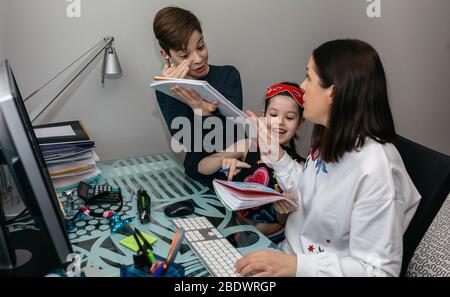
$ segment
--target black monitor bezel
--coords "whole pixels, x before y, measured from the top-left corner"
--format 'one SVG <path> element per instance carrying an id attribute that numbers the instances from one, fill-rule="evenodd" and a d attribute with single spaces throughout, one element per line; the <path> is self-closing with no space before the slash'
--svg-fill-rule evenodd
<path id="1" fill-rule="evenodd" d="M 0 148 L 4 161 L 8 166 L 15 183 L 25 205 L 29 209 L 46 239 L 51 242 L 56 260 L 63 265 L 67 260 L 67 256 L 72 253 L 72 249 L 67 231 L 63 213 L 57 196 L 53 186 L 40 148 L 29 117 L 20 93 L 13 72 L 7 60 L 0 64 L 0 88 L 7 89 L 0 93 L 0 123 L 3 127 L 0 133 Z"/>

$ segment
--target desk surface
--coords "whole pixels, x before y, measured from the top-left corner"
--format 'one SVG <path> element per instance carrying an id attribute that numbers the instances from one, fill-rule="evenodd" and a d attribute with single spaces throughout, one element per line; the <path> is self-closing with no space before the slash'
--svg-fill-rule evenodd
<path id="1" fill-rule="evenodd" d="M 182 167 L 175 162 L 168 154 L 152 155 L 98 163 L 103 175 L 99 183 L 121 188 L 124 200 L 128 200 L 132 190 L 145 189 L 152 199 L 151 224 L 141 225 L 137 218 L 130 224 L 158 239 L 154 247 L 154 253 L 166 258 L 175 229 L 169 218 L 165 216 L 163 209 L 168 205 L 175 202 L 191 199 L 196 203 L 195 213 L 188 217 L 197 216 L 206 216 L 225 237 L 238 233 L 238 240 L 234 243 L 241 254 L 266 248 L 276 249 L 276 246 L 253 226 L 238 224 L 234 213 L 227 210 L 217 198 L 213 191 L 186 176 Z M 103 274 L 107 276 L 118 276 L 120 264 L 131 265 L 133 252 L 118 242 L 126 236 L 111 233 L 108 219 L 91 219 L 78 222 L 76 229 L 69 233 L 69 237 L 73 245 L 73 249 L 82 256 L 82 267 L 93 267 L 101 269 Z M 183 244 L 175 262 L 185 266 L 185 276 L 209 276 L 209 273 L 187 244 Z M 137 217 L 137 206 L 135 198 L 132 202 L 124 202 L 123 208 L 120 213 L 121 217 Z M 118 208 L 107 204 L 89 207 L 94 211 L 100 213 L 106 210 Z M 65 198 L 61 197 L 63 203 Z"/>

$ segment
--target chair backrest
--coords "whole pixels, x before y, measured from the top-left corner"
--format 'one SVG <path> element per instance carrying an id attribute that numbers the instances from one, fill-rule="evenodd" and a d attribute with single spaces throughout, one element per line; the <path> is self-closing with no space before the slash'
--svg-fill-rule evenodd
<path id="1" fill-rule="evenodd" d="M 450 157 L 413 142 L 398 135 L 395 145 L 401 156 L 407 171 L 417 189 L 422 197 L 416 212 L 411 221 L 403 237 L 404 244 L 401 277 L 405 274 L 409 262 L 414 252 L 421 240 L 449 193 L 450 189 Z"/>

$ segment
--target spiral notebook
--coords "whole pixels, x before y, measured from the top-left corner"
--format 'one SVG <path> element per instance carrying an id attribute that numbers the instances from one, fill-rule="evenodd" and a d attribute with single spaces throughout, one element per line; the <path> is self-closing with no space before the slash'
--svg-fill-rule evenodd
<path id="1" fill-rule="evenodd" d="M 163 93 L 184 103 L 183 99 L 171 93 L 171 87 L 178 86 L 185 89 L 192 88 L 196 93 L 209 102 L 218 101 L 219 103 L 218 109 L 223 116 L 227 117 L 247 119 L 248 117 L 243 111 L 238 108 L 207 82 L 202 80 L 178 79 L 171 78 L 161 77 L 156 76 L 150 85 L 154 89 Z"/>
<path id="2" fill-rule="evenodd" d="M 215 179 L 213 182 L 214 189 L 218 197 L 229 210 L 239 210 L 246 209 L 271 203 L 282 200 L 287 202 L 297 208 L 300 206 L 296 201 L 292 201 L 273 189 L 257 183 L 245 182 L 240 182 L 226 181 Z"/>

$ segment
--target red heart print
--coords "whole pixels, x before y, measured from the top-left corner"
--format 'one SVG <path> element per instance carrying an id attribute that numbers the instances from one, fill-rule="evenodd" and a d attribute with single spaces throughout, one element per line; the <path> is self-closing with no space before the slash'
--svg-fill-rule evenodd
<path id="1" fill-rule="evenodd" d="M 269 180 L 269 175 L 268 171 L 266 167 L 260 167 L 255 171 L 253 175 L 247 176 L 244 180 L 244 182 L 252 182 L 264 185 L 264 186 L 268 186 Z"/>

